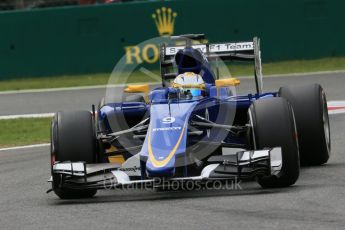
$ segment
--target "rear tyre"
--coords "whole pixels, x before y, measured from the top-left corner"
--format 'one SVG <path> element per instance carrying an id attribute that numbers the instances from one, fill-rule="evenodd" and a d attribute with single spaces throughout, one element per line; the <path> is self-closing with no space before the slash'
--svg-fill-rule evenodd
<path id="1" fill-rule="evenodd" d="M 75 111 L 71 112 L 58 112 L 53 119 L 51 131 L 51 151 L 52 163 L 55 161 L 68 161 L 75 162 L 82 161 L 88 163 L 96 163 L 96 142 L 93 121 L 91 113 L 87 111 Z M 78 190 L 62 188 L 60 187 L 61 179 L 58 175 L 53 175 L 52 188 L 56 195 L 62 199 L 90 198 L 96 194 L 97 190 Z"/>
<path id="2" fill-rule="evenodd" d="M 299 176 L 299 156 L 297 135 L 293 112 L 291 107 L 285 99 L 281 98 L 270 98 L 266 99 L 262 99 L 254 102 L 249 109 L 249 116 L 252 127 L 253 143 L 255 149 L 260 149 L 278 147 L 282 147 L 282 168 L 279 175 L 266 176 L 258 178 L 258 183 L 264 188 L 271 188 L 286 187 L 294 184 L 297 180 Z"/>
<path id="3" fill-rule="evenodd" d="M 326 163 L 330 156 L 331 148 L 330 129 L 328 113 L 326 96 L 322 88 L 319 84 L 311 84 L 313 85 L 308 85 L 293 87 L 281 87 L 278 94 L 289 101 L 293 108 L 296 119 L 296 123 L 298 132 L 301 165 L 321 165 Z"/>

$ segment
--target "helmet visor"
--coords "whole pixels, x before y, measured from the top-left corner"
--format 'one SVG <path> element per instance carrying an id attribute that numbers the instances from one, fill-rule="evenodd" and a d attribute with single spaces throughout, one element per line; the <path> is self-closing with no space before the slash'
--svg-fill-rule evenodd
<path id="1" fill-rule="evenodd" d="M 188 88 L 190 89 L 185 89 L 185 90 L 190 92 L 193 97 L 196 97 L 203 96 L 202 91 L 204 90 L 193 88 Z"/>

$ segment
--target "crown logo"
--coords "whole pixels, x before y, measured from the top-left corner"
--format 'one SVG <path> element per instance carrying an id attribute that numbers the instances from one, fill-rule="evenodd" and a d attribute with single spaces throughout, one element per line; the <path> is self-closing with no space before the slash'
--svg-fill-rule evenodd
<path id="1" fill-rule="evenodd" d="M 173 34 L 174 33 L 174 29 L 175 19 L 177 15 L 177 13 L 176 12 L 172 12 L 172 9 L 170 8 L 162 7 L 161 9 L 157 9 L 155 13 L 152 14 L 152 17 L 155 22 L 157 28 L 160 35 L 161 36 L 169 36 Z"/>

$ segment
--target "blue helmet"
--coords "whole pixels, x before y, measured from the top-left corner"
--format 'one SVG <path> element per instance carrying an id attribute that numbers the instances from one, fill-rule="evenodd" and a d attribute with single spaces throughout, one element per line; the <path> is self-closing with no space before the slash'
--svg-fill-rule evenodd
<path id="1" fill-rule="evenodd" d="M 191 47 L 188 47 L 182 50 L 179 50 L 175 56 L 175 61 L 177 65 L 179 74 L 182 74 L 186 72 L 192 72 L 198 75 L 201 71 L 203 62 L 203 55 L 202 55 L 200 50 L 195 49 Z"/>
<path id="2" fill-rule="evenodd" d="M 196 74 L 200 74 L 205 82 L 206 83 L 210 84 L 214 84 L 215 82 L 215 76 L 207 60 L 202 53 L 202 51 L 198 49 L 196 49 L 192 47 L 187 47 L 183 49 L 178 51 L 175 56 L 175 61 L 177 65 L 178 70 L 178 74 L 182 74 L 187 72 L 191 72 Z"/>

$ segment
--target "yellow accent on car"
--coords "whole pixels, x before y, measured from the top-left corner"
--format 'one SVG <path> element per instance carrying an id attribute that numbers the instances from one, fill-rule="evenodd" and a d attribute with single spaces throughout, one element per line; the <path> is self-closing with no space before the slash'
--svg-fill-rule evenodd
<path id="1" fill-rule="evenodd" d="M 125 161 L 124 157 L 121 155 L 117 155 L 115 156 L 109 156 L 108 159 L 110 163 L 114 163 L 123 164 Z M 119 149 L 115 148 L 117 147 L 112 146 L 108 149 L 106 149 L 106 153 L 113 152 Z"/>
<path id="2" fill-rule="evenodd" d="M 128 85 L 128 86 L 124 91 L 124 92 L 129 93 L 143 93 L 148 94 L 149 92 L 149 85 L 147 84 L 143 84 L 141 85 Z"/>
<path id="3" fill-rule="evenodd" d="M 172 86 L 174 88 L 186 88 L 184 89 L 192 88 L 204 90 L 205 88 L 205 84 L 186 84 L 182 85 L 177 83 L 173 83 Z"/>
<path id="4" fill-rule="evenodd" d="M 228 78 L 226 79 L 220 79 L 215 81 L 216 85 L 217 88 L 222 87 L 236 86 L 240 84 L 240 80 L 239 80 L 236 78 Z"/>
<path id="5" fill-rule="evenodd" d="M 151 132 L 149 132 L 148 137 L 148 148 L 149 158 L 154 167 L 164 167 L 172 158 L 177 150 L 177 149 L 179 146 L 183 136 L 185 128 L 183 126 L 183 128 L 180 135 L 178 140 L 176 144 L 169 154 L 165 159 L 160 161 L 155 159 L 152 149 L 151 142 Z"/>
<path id="6" fill-rule="evenodd" d="M 109 156 L 108 159 L 110 163 L 114 163 L 123 164 L 125 161 L 124 157 L 122 155 L 118 155 L 116 156 Z"/>
<path id="7" fill-rule="evenodd" d="M 118 150 L 116 147 L 112 145 L 111 147 L 105 150 L 107 152 L 105 153 L 113 152 Z"/>
<path id="8" fill-rule="evenodd" d="M 128 87 L 124 89 L 124 92 L 129 93 L 144 93 L 145 95 L 145 101 L 148 102 L 149 100 L 149 93 L 150 89 L 148 84 L 144 84 L 140 85 L 128 85 Z"/>
<path id="9" fill-rule="evenodd" d="M 182 76 L 187 77 L 193 77 L 197 75 L 198 74 L 196 74 L 193 72 L 186 72 L 182 74 L 184 75 Z"/>

